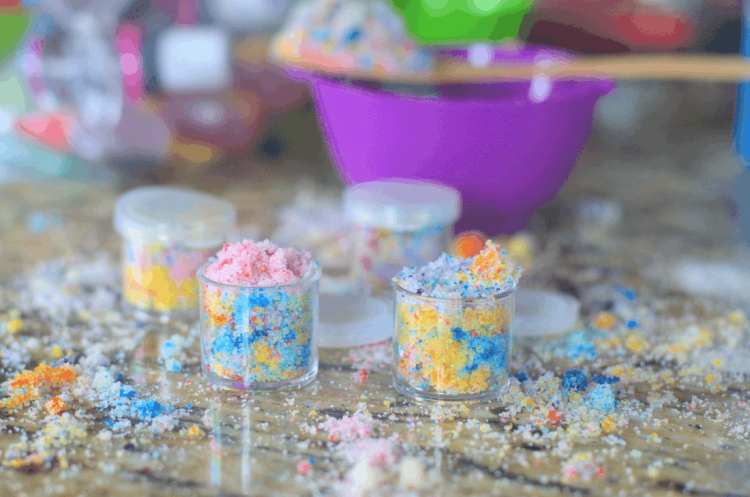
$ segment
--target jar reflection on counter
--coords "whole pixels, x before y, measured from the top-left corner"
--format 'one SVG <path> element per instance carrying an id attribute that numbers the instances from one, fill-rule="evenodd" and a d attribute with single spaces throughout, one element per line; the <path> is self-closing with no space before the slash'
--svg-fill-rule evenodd
<path id="1" fill-rule="evenodd" d="M 132 309 L 165 315 L 180 316 L 197 314 L 199 305 L 198 283 L 196 277 L 197 270 L 224 244 L 235 225 L 236 211 L 232 205 L 214 196 L 197 191 L 173 187 L 142 187 L 128 192 L 119 199 L 116 209 L 114 224 L 123 239 L 123 294 L 126 305 Z"/>
<path id="2" fill-rule="evenodd" d="M 448 252 L 453 234 L 453 225 L 460 215 L 461 203 L 460 194 L 455 189 L 439 184 L 410 180 L 393 179 L 358 184 L 347 189 L 344 194 L 344 203 L 346 216 L 352 226 L 353 263 L 355 276 L 366 285 L 371 293 L 378 296 L 391 295 L 391 279 L 404 267 L 421 266 L 437 258 L 444 252 Z"/>

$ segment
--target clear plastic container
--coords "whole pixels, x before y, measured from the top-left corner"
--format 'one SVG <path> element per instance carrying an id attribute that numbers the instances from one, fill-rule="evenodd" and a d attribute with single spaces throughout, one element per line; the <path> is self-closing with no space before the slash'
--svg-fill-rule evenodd
<path id="1" fill-rule="evenodd" d="M 142 187 L 127 192 L 118 200 L 114 221 L 115 228 L 123 238 L 124 298 L 128 306 L 137 310 L 178 316 L 197 315 L 199 302 L 198 291 L 197 270 L 219 250 L 235 227 L 236 210 L 230 203 L 212 195 L 197 191 L 173 187 Z"/>
<path id="2" fill-rule="evenodd" d="M 394 282 L 395 298 L 395 318 L 394 357 L 392 373 L 394 387 L 401 393 L 417 400 L 462 402 L 497 398 L 508 388 L 511 353 L 515 286 L 502 293 L 489 298 L 473 299 L 456 299 L 428 297 L 409 292 Z"/>
<path id="3" fill-rule="evenodd" d="M 356 277 L 361 279 L 375 296 L 389 295 L 391 291 L 391 279 L 405 267 L 421 266 L 436 259 L 444 252 L 449 250 L 453 234 L 453 226 L 461 213 L 461 199 L 458 191 L 443 185 L 410 180 L 395 179 L 362 183 L 347 189 L 344 194 L 345 213 L 352 225 L 352 245 L 354 253 L 353 261 Z"/>
<path id="4" fill-rule="evenodd" d="M 199 270 L 198 277 L 201 283 L 201 351 L 203 375 L 212 383 L 231 389 L 254 391 L 278 389 L 304 385 L 314 380 L 318 370 L 317 334 L 319 307 L 319 288 L 320 270 L 302 281 L 287 285 L 267 287 L 226 285 L 212 281 L 204 275 L 210 261 Z"/>

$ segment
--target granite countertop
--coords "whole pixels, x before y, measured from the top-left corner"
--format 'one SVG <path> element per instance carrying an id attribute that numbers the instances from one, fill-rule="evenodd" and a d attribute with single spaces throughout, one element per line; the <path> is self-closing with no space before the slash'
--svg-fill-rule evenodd
<path id="1" fill-rule="evenodd" d="M 742 295 L 703 296 L 672 283 L 673 262 L 688 257 L 741 265 L 747 258 L 733 240 L 730 204 L 721 193 L 738 169 L 731 157 L 727 123 L 686 129 L 666 143 L 636 149 L 604 147 L 596 135 L 558 200 L 541 210 L 529 227 L 538 245 L 523 285 L 553 289 L 574 295 L 582 301 L 581 325 L 566 335 L 534 340 L 514 339 L 513 371 L 527 371 L 531 381 L 513 381 L 510 394 L 494 404 L 443 406 L 411 403 L 391 389 L 387 344 L 349 350 L 322 350 L 319 378 L 304 389 L 250 395 L 210 388 L 200 377 L 195 322 L 135 319 L 119 312 L 119 241 L 110 224 L 118 190 L 64 181 L 0 186 L 0 381 L 5 381 L 0 399 L 8 400 L 9 380 L 39 364 L 71 365 L 77 379 L 61 391 L 41 389 L 40 399 L 14 410 L 0 410 L 0 496 L 212 495 L 394 495 L 750 495 L 750 397 L 748 328 Z M 285 177 L 312 174 L 324 190 L 340 189 L 329 164 L 294 163 L 281 167 L 252 163 L 221 176 L 214 171 L 195 172 L 181 181 L 219 194 L 239 205 L 240 224 L 256 234 L 273 229 L 275 208 L 289 202 L 297 186 Z M 559 399 L 561 376 L 569 368 L 621 377 L 613 387 L 619 404 L 611 410 L 595 410 L 584 396 Z M 583 227 L 574 207 L 582 196 L 600 197 L 599 207 L 622 207 L 622 219 L 600 217 Z M 125 416 L 113 416 L 112 381 L 116 391 L 132 385 L 139 406 L 162 409 L 155 418 L 138 407 Z M 177 367 L 166 367 L 159 354 L 165 341 L 179 342 L 174 335 L 187 339 Z M 54 394 L 65 400 L 67 415 L 48 415 L 42 402 Z M 602 324 L 602 312 L 609 312 L 614 324 Z M 369 373 L 365 382 L 358 374 L 364 367 Z M 105 366 L 112 376 L 97 375 Z"/>

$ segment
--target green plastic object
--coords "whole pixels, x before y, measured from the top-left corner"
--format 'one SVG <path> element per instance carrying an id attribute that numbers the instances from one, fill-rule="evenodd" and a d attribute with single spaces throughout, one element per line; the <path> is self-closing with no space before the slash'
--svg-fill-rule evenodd
<path id="1" fill-rule="evenodd" d="M 403 16 L 408 29 L 416 40 L 425 45 L 471 44 L 477 42 L 497 42 L 518 36 L 522 21 L 531 8 L 532 0 L 389 0 L 392 4 Z"/>
<path id="2" fill-rule="evenodd" d="M 7 13 L 0 9 L 0 66 L 13 54 L 20 44 L 26 31 L 29 26 L 30 19 L 27 13 Z"/>

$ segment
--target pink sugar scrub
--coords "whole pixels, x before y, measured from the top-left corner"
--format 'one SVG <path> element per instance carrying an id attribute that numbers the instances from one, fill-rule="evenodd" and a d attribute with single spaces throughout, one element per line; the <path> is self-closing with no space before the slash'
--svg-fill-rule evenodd
<path id="1" fill-rule="evenodd" d="M 268 287 L 292 284 L 312 276 L 318 270 L 318 265 L 313 259 L 309 252 L 300 252 L 292 248 L 280 248 L 272 242 L 267 240 L 256 243 L 250 240 L 246 240 L 235 244 L 227 244 L 217 253 L 215 262 L 211 263 L 204 271 L 204 276 L 212 281 L 226 285 Z"/>

